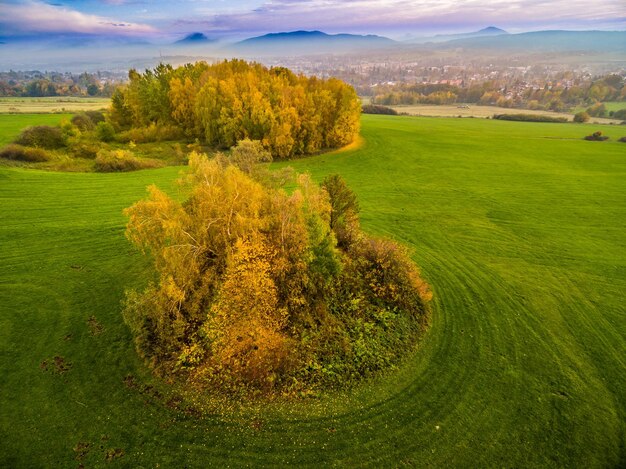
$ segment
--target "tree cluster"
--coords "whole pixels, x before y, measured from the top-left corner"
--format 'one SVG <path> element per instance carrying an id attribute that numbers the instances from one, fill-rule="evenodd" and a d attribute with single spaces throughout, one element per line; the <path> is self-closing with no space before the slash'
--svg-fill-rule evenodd
<path id="1" fill-rule="evenodd" d="M 229 148 L 246 138 L 260 141 L 276 157 L 283 158 L 314 153 L 327 148 L 333 148 L 349 144 L 359 132 L 360 103 L 354 89 L 337 79 L 323 80 L 296 75 L 284 68 L 267 68 L 259 64 L 234 59 L 211 65 L 201 62 L 176 68 L 162 64 L 141 74 L 134 70 L 130 70 L 128 86 L 117 91 L 112 98 L 111 121 L 121 129 L 145 127 L 151 124 L 180 127 L 189 138 L 196 138 L 205 143 L 220 148 Z"/>
<path id="2" fill-rule="evenodd" d="M 468 86 L 459 86 L 447 84 L 434 84 L 396 85 L 379 90 L 372 100 L 373 104 L 392 105 L 474 103 L 482 105 L 490 105 L 508 108 L 524 108 L 535 110 L 565 111 L 572 107 L 583 105 L 592 106 L 587 112 L 593 117 L 610 117 L 610 113 L 600 104 L 604 101 L 626 101 L 626 83 L 620 75 L 608 75 L 585 83 L 569 86 L 546 84 L 542 87 L 526 87 L 521 85 L 502 86 L 493 80 Z"/>
<path id="3" fill-rule="evenodd" d="M 117 85 L 118 80 L 107 73 L 90 74 L 86 72 L 78 75 L 69 73 L 47 72 L 11 72 L 0 72 L 0 96 L 5 97 L 65 97 L 72 96 L 111 97 Z"/>
<path id="4" fill-rule="evenodd" d="M 291 193 L 264 181 L 253 161 L 268 158 L 259 142 L 246 142 L 234 150 L 230 159 L 220 156 L 209 161 L 204 155 L 192 154 L 182 186 L 186 199 L 180 203 L 152 185 L 148 198 L 125 210 L 128 217 L 127 238 L 153 256 L 159 279 L 143 292 L 128 292 L 124 315 L 136 339 L 137 348 L 155 369 L 167 376 L 176 376 L 201 389 L 232 395 L 293 395 L 348 384 L 392 366 L 415 345 L 427 321 L 430 292 L 404 249 L 390 240 L 368 238 L 359 228 L 357 199 L 338 175 L 327 178 L 320 187 L 305 175 L 298 176 Z"/>

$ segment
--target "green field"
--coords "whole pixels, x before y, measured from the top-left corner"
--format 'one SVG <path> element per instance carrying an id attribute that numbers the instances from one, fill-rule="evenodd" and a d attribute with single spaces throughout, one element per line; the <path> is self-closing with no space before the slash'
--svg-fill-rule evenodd
<path id="1" fill-rule="evenodd" d="M 491 118 L 495 115 L 502 114 L 529 114 L 557 118 L 565 118 L 571 122 L 575 113 L 509 108 L 505 108 L 494 106 L 488 106 L 472 104 L 468 104 L 465 109 L 462 104 L 444 105 L 429 105 L 419 104 L 417 105 L 403 105 L 389 106 L 399 113 L 414 116 L 443 117 L 462 117 Z M 620 124 L 621 120 L 606 118 L 591 117 L 590 122 L 601 124 Z M 624 103 L 606 103 L 611 104 L 626 106 Z M 613 107 L 607 107 L 607 110 L 613 110 Z M 620 109 L 617 106 L 615 110 Z M 584 110 L 587 108 L 583 108 L 579 110 Z"/>
<path id="2" fill-rule="evenodd" d="M 617 111 L 622 109 L 626 109 L 626 101 L 617 101 L 613 102 L 605 102 L 603 103 L 607 111 L 608 112 L 613 111 Z M 584 111 L 590 106 L 582 106 L 577 108 L 572 112 L 577 112 Z"/>
<path id="3" fill-rule="evenodd" d="M 165 400 L 123 383 L 129 373 L 148 383 L 150 375 L 135 354 L 119 310 L 124 288 L 142 286 L 150 277 L 147 262 L 125 241 L 122 209 L 145 195 L 145 185 L 155 183 L 171 192 L 180 167 L 121 174 L 68 174 L 0 167 L 0 437 L 0 467 L 188 467 L 265 466 L 424 467 L 626 467 L 626 145 L 614 141 L 626 133 L 619 127 L 602 127 L 611 140 L 600 144 L 579 139 L 597 129 L 592 125 L 518 123 L 492 120 L 363 116 L 363 148 L 299 160 L 292 165 L 318 179 L 329 173 L 341 173 L 359 197 L 365 230 L 391 236 L 409 245 L 435 293 L 432 326 L 417 353 L 398 371 L 352 391 L 304 403 L 270 405 L 197 419 L 169 408 Z"/>
<path id="4" fill-rule="evenodd" d="M 64 118 L 71 118 L 72 114 L 21 114 L 17 115 L 0 115 L 0 147 L 1 147 L 11 142 L 19 133 L 23 128 L 33 125 L 56 125 Z"/>
<path id="5" fill-rule="evenodd" d="M 626 102 L 624 101 L 617 101 L 615 102 L 605 102 L 604 104 L 607 111 L 616 111 L 622 109 L 626 109 Z"/>

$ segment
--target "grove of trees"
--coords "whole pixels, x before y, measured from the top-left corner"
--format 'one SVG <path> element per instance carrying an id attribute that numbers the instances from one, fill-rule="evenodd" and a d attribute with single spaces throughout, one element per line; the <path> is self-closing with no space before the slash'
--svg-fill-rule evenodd
<path id="1" fill-rule="evenodd" d="M 180 202 L 152 185 L 147 198 L 127 209 L 127 238 L 153 257 L 159 279 L 141 292 L 128 292 L 124 315 L 133 332 L 139 352 L 161 375 L 180 380 L 191 388 L 218 394 L 249 396 L 303 395 L 323 388 L 345 386 L 390 367 L 415 346 L 428 320 L 429 290 L 404 248 L 389 240 L 367 237 L 359 228 L 357 199 L 339 176 L 328 177 L 320 186 L 303 174 L 292 182 L 296 189 L 287 193 L 251 162 L 268 159 L 260 142 L 244 141 L 234 149 L 230 158 L 219 155 L 212 159 L 195 153 L 190 156 L 189 171 L 180 183 L 186 200 Z"/>
<path id="2" fill-rule="evenodd" d="M 93 74 L 85 72 L 80 74 L 36 71 L 28 72 L 20 72 L 11 71 L 7 72 L 0 72 L 0 96 L 5 97 L 97 97 L 110 97 L 120 81 L 110 72 L 100 72 Z"/>
<path id="3" fill-rule="evenodd" d="M 600 103 L 606 101 L 626 101 L 626 83 L 623 77 L 616 75 L 608 75 L 580 85 L 566 86 L 546 85 L 540 88 L 534 87 L 506 86 L 494 81 L 487 81 L 483 83 L 466 86 L 459 86 L 447 84 L 405 84 L 379 87 L 377 94 L 372 99 L 372 104 L 389 105 L 437 104 L 436 105 L 459 103 L 474 103 L 482 105 L 491 105 L 507 108 L 524 108 L 532 110 L 543 110 L 562 111 L 582 105 L 591 106 L 587 112 L 594 117 L 609 117 L 610 115 Z"/>
<path id="4" fill-rule="evenodd" d="M 275 157 L 282 158 L 315 153 L 323 149 L 339 147 L 351 142 L 359 131 L 360 102 L 354 89 L 337 79 L 324 80 L 296 75 L 282 67 L 269 68 L 240 60 L 231 60 L 211 65 L 201 62 L 175 68 L 163 64 L 142 73 L 130 70 L 128 86 L 117 89 L 112 98 L 111 122 L 120 130 L 147 127 L 151 125 L 180 127 L 188 138 L 195 138 L 207 144 L 220 148 L 228 148 L 245 139 L 259 140 Z"/>

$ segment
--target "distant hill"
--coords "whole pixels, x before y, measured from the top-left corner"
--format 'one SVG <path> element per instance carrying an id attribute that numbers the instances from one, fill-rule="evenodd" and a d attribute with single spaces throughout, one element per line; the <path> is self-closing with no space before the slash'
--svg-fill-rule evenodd
<path id="1" fill-rule="evenodd" d="M 542 31 L 514 34 L 492 35 L 480 37 L 474 37 L 451 40 L 439 46 L 443 48 L 458 47 L 473 49 L 479 49 L 483 48 L 490 49 L 534 51 L 549 51 L 553 52 L 570 51 L 617 52 L 626 52 L 626 31 L 570 31 L 555 30 L 551 31 Z"/>
<path id="2" fill-rule="evenodd" d="M 277 53 L 282 54 L 291 52 L 298 53 L 321 53 L 338 52 L 370 48 L 382 48 L 394 45 L 396 42 L 388 38 L 375 35 L 329 34 L 319 31 L 295 31 L 289 32 L 272 33 L 257 37 L 250 38 L 234 44 L 233 48 L 239 51 L 268 54 Z"/>
<path id="3" fill-rule="evenodd" d="M 510 34 L 508 32 L 502 29 L 492 26 L 490 26 L 485 28 L 478 31 L 467 33 L 454 34 L 448 35 L 438 35 L 433 38 L 437 41 L 448 41 L 458 39 L 470 38 L 479 37 L 488 37 L 504 35 Z"/>
<path id="4" fill-rule="evenodd" d="M 454 34 L 443 34 L 427 37 L 414 38 L 407 41 L 407 43 L 436 43 L 445 42 L 458 39 L 472 38 L 477 37 L 496 36 L 510 34 L 506 31 L 494 26 L 489 26 L 478 31 Z"/>
<path id="5" fill-rule="evenodd" d="M 184 38 L 175 42 L 175 44 L 182 45 L 188 45 L 201 44 L 205 43 L 216 42 L 212 39 L 208 38 L 205 34 L 199 32 L 195 32 L 188 35 Z"/>

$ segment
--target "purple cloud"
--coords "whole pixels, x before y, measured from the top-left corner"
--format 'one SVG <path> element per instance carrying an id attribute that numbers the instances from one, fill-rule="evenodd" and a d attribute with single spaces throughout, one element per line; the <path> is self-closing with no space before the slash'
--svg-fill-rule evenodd
<path id="1" fill-rule="evenodd" d="M 7 34 L 59 33 L 104 34 L 146 35 L 157 33 L 156 29 L 152 26 L 144 24 L 125 22 L 101 16 L 84 13 L 61 6 L 53 5 L 36 1 L 29 1 L 19 4 L 8 4 L 0 5 L 0 28 Z"/>

